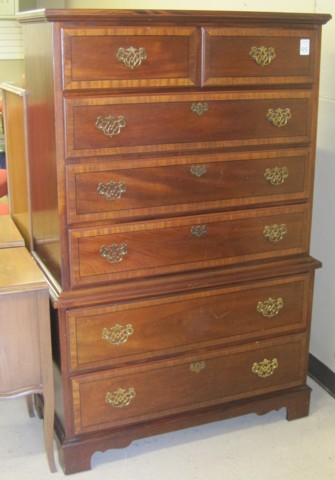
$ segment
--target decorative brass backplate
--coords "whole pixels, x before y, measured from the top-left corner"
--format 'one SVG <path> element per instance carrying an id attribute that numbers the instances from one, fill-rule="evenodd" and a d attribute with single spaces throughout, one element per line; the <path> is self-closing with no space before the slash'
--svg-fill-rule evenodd
<path id="1" fill-rule="evenodd" d="M 106 340 L 110 343 L 114 345 L 120 345 L 127 342 L 129 337 L 134 333 L 133 325 L 129 324 L 125 325 L 127 326 L 122 326 L 118 324 L 117 324 L 111 328 L 104 328 L 102 332 L 102 339 Z"/>
<path id="2" fill-rule="evenodd" d="M 280 297 L 277 299 L 270 298 L 263 302 L 261 301 L 258 302 L 257 307 L 257 312 L 261 313 L 264 317 L 270 318 L 276 316 L 284 305 L 283 299 Z"/>
<path id="3" fill-rule="evenodd" d="M 124 256 L 128 253 L 127 250 L 127 244 L 113 244 L 108 247 L 104 245 L 100 248 L 100 253 L 101 257 L 105 259 L 110 263 L 117 263 L 122 261 Z"/>
<path id="4" fill-rule="evenodd" d="M 291 111 L 289 108 L 281 109 L 283 108 L 279 108 L 275 109 L 269 109 L 266 116 L 268 120 L 269 121 L 275 126 L 280 128 L 281 127 L 285 126 L 288 122 L 288 121 L 292 116 Z"/>
<path id="5" fill-rule="evenodd" d="M 265 66 L 269 65 L 276 56 L 275 49 L 272 47 L 259 46 L 261 47 L 252 46 L 249 54 L 251 58 L 255 60 L 256 63 L 260 66 Z"/>
<path id="6" fill-rule="evenodd" d="M 131 47 L 127 48 L 119 48 L 116 56 L 118 60 L 124 64 L 124 65 L 130 69 L 138 68 L 147 57 L 145 49 L 141 47 L 140 48 Z"/>
<path id="7" fill-rule="evenodd" d="M 279 366 L 278 360 L 275 358 L 270 361 L 271 360 L 265 359 L 259 363 L 255 362 L 253 365 L 252 369 L 252 373 L 258 374 L 257 375 L 262 378 L 265 378 L 272 375 L 273 374 L 275 369 Z"/>
<path id="8" fill-rule="evenodd" d="M 121 181 L 118 183 L 111 181 L 107 183 L 100 182 L 98 185 L 97 190 L 97 191 L 99 195 L 103 196 L 106 200 L 113 201 L 117 199 L 121 198 L 122 194 L 126 192 L 126 186 L 125 182 Z"/>
<path id="9" fill-rule="evenodd" d="M 288 176 L 289 175 L 287 167 L 275 167 L 273 168 L 266 168 L 264 175 L 265 179 L 272 185 L 277 186 L 283 184 L 285 180 Z"/>
<path id="10" fill-rule="evenodd" d="M 119 134 L 121 131 L 126 125 L 125 117 L 121 115 L 117 116 L 107 115 L 109 116 L 103 117 L 99 116 L 96 121 L 96 125 L 97 129 L 102 131 L 106 136 L 112 137 Z"/>
<path id="11" fill-rule="evenodd" d="M 190 169 L 191 174 L 199 178 L 206 174 L 208 171 L 208 170 L 207 166 L 203 165 L 192 165 Z"/>
<path id="12" fill-rule="evenodd" d="M 199 238 L 204 235 L 207 234 L 207 226 L 205 225 L 197 225 L 191 227 L 191 234 Z"/>
<path id="13" fill-rule="evenodd" d="M 209 107 L 207 102 L 194 102 L 193 104 L 192 102 L 191 110 L 200 116 L 204 113 L 208 111 Z"/>
<path id="14" fill-rule="evenodd" d="M 121 388 L 112 393 L 108 392 L 105 398 L 105 402 L 115 408 L 123 408 L 129 405 L 136 396 L 135 388 L 131 387 L 127 391 Z"/>
<path id="15" fill-rule="evenodd" d="M 263 230 L 263 234 L 270 242 L 275 243 L 282 240 L 286 234 L 287 232 L 287 226 L 284 224 L 279 225 L 275 224 L 271 226 L 265 226 Z"/>
<path id="16" fill-rule="evenodd" d="M 206 367 L 206 365 L 205 361 L 198 361 L 200 362 L 195 362 L 190 364 L 190 371 L 193 372 L 198 373 Z"/>

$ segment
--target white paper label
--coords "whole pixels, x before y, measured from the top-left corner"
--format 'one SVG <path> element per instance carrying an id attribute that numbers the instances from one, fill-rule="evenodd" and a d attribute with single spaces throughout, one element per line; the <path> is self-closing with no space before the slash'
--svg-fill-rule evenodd
<path id="1" fill-rule="evenodd" d="M 310 53 L 310 39 L 300 39 L 300 55 L 309 55 Z"/>

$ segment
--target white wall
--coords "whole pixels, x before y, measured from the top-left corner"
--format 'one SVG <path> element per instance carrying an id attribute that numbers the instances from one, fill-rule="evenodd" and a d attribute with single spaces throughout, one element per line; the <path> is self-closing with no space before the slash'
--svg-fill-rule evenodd
<path id="1" fill-rule="evenodd" d="M 98 8 L 141 9 L 179 9 L 186 10 L 213 10 L 260 11 L 315 12 L 315 0 L 222 0 L 208 0 L 204 1 L 196 0 L 93 0 L 66 0 L 66 6 L 69 8 Z"/>
<path id="2" fill-rule="evenodd" d="M 324 28 L 321 68 L 319 115 L 318 130 L 316 176 L 314 197 L 315 201 L 314 206 L 311 253 L 323 262 L 323 268 L 317 272 L 316 277 L 313 314 L 313 321 L 310 352 L 335 373 L 335 223 L 335 127 L 334 122 L 335 112 L 335 0 L 316 0 L 316 12 L 332 14 L 333 18 Z"/>
<path id="3" fill-rule="evenodd" d="M 335 0 L 209 0 L 205 2 L 198 0 L 94 0 L 65 0 L 66 6 L 70 8 L 104 8 L 179 9 L 192 9 L 253 11 L 270 11 L 320 13 L 329 13 L 333 15 L 333 20 L 324 27 L 323 34 L 319 118 L 315 194 L 315 200 L 311 249 L 311 254 L 323 262 L 323 269 L 316 272 L 316 281 L 313 314 L 313 323 L 311 339 L 311 353 L 335 372 L 335 220 L 335 130 L 334 126 L 335 106 Z"/>

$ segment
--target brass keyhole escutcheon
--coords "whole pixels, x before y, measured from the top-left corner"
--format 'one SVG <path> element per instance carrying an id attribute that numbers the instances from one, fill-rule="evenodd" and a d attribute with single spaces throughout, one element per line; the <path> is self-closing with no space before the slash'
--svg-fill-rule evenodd
<path id="1" fill-rule="evenodd" d="M 196 237 L 198 238 L 202 237 L 202 236 L 207 234 L 207 226 L 205 225 L 196 225 L 191 227 L 191 234 Z"/>
<path id="2" fill-rule="evenodd" d="M 190 364 L 190 371 L 196 373 L 200 373 L 201 371 L 205 369 L 206 365 L 205 361 L 199 361 Z"/>
<path id="3" fill-rule="evenodd" d="M 209 108 L 207 102 L 194 102 L 193 104 L 192 102 L 191 110 L 195 113 L 200 116 L 207 112 Z"/>

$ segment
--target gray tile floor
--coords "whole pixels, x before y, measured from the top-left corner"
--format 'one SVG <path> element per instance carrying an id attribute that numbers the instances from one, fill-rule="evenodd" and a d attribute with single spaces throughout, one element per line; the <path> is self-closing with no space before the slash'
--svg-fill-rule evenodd
<path id="1" fill-rule="evenodd" d="M 92 470 L 65 477 L 57 462 L 58 472 L 53 474 L 49 472 L 43 448 L 42 431 L 42 421 L 37 418 L 28 418 L 24 399 L 4 400 L 0 401 L 0 480 L 38 480 L 68 478 L 83 480 L 239 480 L 335 480 L 335 399 L 309 378 L 308 383 L 313 389 L 310 416 L 287 423 L 284 409 L 260 417 L 253 414 L 169 434 L 154 437 L 134 442 L 129 448 L 95 453 L 92 458 Z"/>

